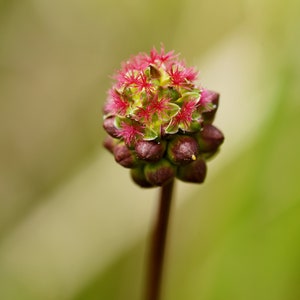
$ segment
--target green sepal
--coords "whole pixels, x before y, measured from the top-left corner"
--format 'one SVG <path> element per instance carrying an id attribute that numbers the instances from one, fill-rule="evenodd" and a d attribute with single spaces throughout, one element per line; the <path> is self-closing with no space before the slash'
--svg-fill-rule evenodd
<path id="1" fill-rule="evenodd" d="M 202 110 L 206 112 L 207 111 L 211 111 L 215 109 L 216 109 L 217 105 L 213 103 L 209 102 L 210 103 L 206 103 L 204 106 L 204 110 Z"/>
<path id="2" fill-rule="evenodd" d="M 139 109 L 138 106 L 131 106 L 127 109 L 126 114 L 127 116 L 131 116 L 133 118 L 137 117 L 135 115 L 135 114 L 138 110 Z"/>
<path id="3" fill-rule="evenodd" d="M 187 132 L 185 131 L 190 132 L 191 130 L 190 129 L 190 125 L 185 124 L 187 123 L 181 122 L 178 124 L 178 128 L 182 130 L 183 132 Z"/>
<path id="4" fill-rule="evenodd" d="M 117 129 L 120 129 L 121 127 L 122 120 L 123 122 L 125 118 L 117 116 L 116 116 L 114 120 L 114 124 Z"/>
<path id="5" fill-rule="evenodd" d="M 169 84 L 170 82 L 170 77 L 168 73 L 166 72 L 161 68 L 160 71 L 161 72 L 160 83 L 161 86 L 165 86 Z"/>
<path id="6" fill-rule="evenodd" d="M 153 129 L 148 127 L 146 127 L 144 131 L 143 140 L 148 140 L 146 141 L 155 140 L 158 136 L 157 132 Z"/>
<path id="7" fill-rule="evenodd" d="M 164 89 L 163 88 L 162 94 L 168 98 L 172 99 L 170 100 L 172 101 L 176 101 L 180 98 L 182 97 L 182 96 L 178 90 L 173 87 L 169 87 Z"/>
<path id="8" fill-rule="evenodd" d="M 169 118 L 172 118 L 177 115 L 177 114 L 180 110 L 180 106 L 176 105 L 178 104 L 172 103 L 168 103 L 168 105 L 167 114 Z"/>
<path id="9" fill-rule="evenodd" d="M 193 121 L 192 121 L 188 128 L 187 130 L 186 128 L 186 131 L 191 132 L 196 132 L 200 131 L 202 126 L 200 120 L 195 120 Z"/>
<path id="10" fill-rule="evenodd" d="M 122 123 L 131 124 L 134 122 L 134 119 L 133 119 L 129 117 L 116 116 L 114 120 L 114 125 L 117 129 L 121 129 L 122 127 Z"/>
<path id="11" fill-rule="evenodd" d="M 168 134 L 173 134 L 177 133 L 179 128 L 178 124 L 175 124 L 171 121 L 166 128 L 165 131 Z"/>
<path id="12" fill-rule="evenodd" d="M 201 112 L 196 109 L 192 114 L 192 120 L 197 121 L 195 120 L 200 120 L 201 118 Z"/>
<path id="13" fill-rule="evenodd" d="M 195 90 L 197 91 L 186 92 L 181 95 L 183 96 L 179 98 L 174 102 L 181 104 L 185 101 L 190 101 L 196 99 L 196 101 L 197 103 L 200 99 L 200 95 L 199 91 Z"/>

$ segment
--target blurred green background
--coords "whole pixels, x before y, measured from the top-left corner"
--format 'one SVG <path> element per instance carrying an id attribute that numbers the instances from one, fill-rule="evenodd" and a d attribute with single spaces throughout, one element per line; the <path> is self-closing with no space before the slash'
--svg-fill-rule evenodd
<path id="1" fill-rule="evenodd" d="M 199 186 L 177 182 L 171 222 L 163 295 L 165 300 L 197 299 L 208 300 L 300 300 L 300 133 L 300 39 L 300 2 L 295 0 L 252 0 L 207 1 L 185 0 L 110 1 L 96 0 L 26 0 L 22 1 L 0 0 L 0 294 L 0 298 L 7 300 L 48 300 L 141 299 L 149 234 L 155 214 L 157 189 L 143 190 L 131 183 L 128 171 L 117 165 L 110 154 L 101 148 L 103 137 L 101 109 L 111 82 L 110 76 L 128 56 L 164 43 L 166 49 L 180 52 L 189 65 L 197 65 L 203 85 L 221 93 L 221 102 L 215 124 L 225 133 L 226 140 L 218 157 L 210 163 L 206 184 Z"/>

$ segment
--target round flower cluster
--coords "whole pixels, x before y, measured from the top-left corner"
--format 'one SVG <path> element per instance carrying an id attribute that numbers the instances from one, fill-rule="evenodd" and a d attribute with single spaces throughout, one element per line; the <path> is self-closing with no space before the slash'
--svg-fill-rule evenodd
<path id="1" fill-rule="evenodd" d="M 196 83 L 198 73 L 194 69 L 186 66 L 173 51 L 166 53 L 163 47 L 159 52 L 154 48 L 149 54 L 141 53 L 125 62 L 115 76 L 116 82 L 109 91 L 107 100 L 104 107 L 104 118 L 103 127 L 109 135 L 103 145 L 112 153 L 119 164 L 131 170 L 132 179 L 140 186 L 145 187 L 161 186 L 176 178 L 188 182 L 200 183 L 204 181 L 206 174 L 206 160 L 214 155 L 218 150 L 224 139 L 223 133 L 211 124 L 218 108 L 219 94 L 203 88 Z"/>

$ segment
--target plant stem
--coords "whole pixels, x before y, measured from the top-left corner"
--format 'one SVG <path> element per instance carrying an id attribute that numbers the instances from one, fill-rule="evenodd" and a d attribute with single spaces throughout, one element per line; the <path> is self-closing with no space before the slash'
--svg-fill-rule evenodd
<path id="1" fill-rule="evenodd" d="M 169 220 L 170 211 L 173 189 L 174 183 L 174 179 L 171 182 L 161 187 L 160 194 L 159 205 L 159 209 L 155 226 L 153 236 L 152 245 L 151 245 L 148 270 L 148 274 L 145 300 L 159 300 L 161 295 L 161 285 L 165 250 L 167 231 Z"/>

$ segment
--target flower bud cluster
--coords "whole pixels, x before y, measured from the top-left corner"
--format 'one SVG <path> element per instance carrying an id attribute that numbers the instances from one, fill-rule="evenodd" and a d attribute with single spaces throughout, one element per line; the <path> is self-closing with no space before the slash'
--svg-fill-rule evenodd
<path id="1" fill-rule="evenodd" d="M 184 62 L 180 61 L 173 51 L 166 53 L 162 47 L 160 53 L 154 48 L 149 55 L 142 53 L 132 58 L 123 64 L 121 69 L 116 75 L 116 82 L 109 91 L 107 100 L 104 109 L 104 117 L 103 126 L 108 135 L 103 145 L 114 155 L 116 161 L 124 167 L 131 169 L 131 177 L 137 184 L 143 187 L 161 186 L 176 178 L 187 182 L 202 183 L 206 175 L 206 160 L 214 155 L 218 150 L 224 139 L 223 134 L 212 124 L 218 107 L 219 94 L 196 85 L 197 73 L 193 68 L 186 67 Z"/>

